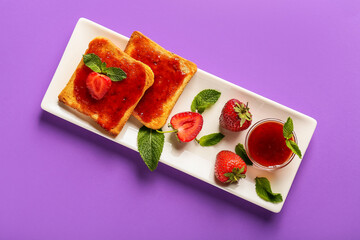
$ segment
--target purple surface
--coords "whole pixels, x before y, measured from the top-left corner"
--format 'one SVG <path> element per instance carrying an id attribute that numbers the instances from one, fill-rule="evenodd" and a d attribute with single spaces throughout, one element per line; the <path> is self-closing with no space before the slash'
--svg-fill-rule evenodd
<path id="1" fill-rule="evenodd" d="M 110 2 L 88 1 L 3 1 L 0 10 L 1 38 L 1 76 L 0 113 L 1 117 L 0 160 L 0 239 L 140 239 L 227 239 L 231 238 L 262 239 L 359 239 L 360 197 L 359 184 L 360 180 L 358 154 L 359 117 L 360 63 L 360 2 L 340 0 L 330 1 L 311 0 L 297 1 L 264 0 L 260 1 L 114 1 Z M 133 30 L 140 30 L 168 49 L 196 62 L 199 68 L 315 118 L 318 125 L 283 208 L 279 214 L 272 213 L 161 164 L 155 172 L 149 172 L 137 153 L 42 111 L 40 104 L 76 23 L 82 16 L 129 37 Z"/>

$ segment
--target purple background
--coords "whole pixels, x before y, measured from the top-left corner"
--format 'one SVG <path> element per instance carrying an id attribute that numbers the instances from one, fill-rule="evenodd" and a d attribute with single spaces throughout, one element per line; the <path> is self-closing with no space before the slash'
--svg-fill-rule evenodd
<path id="1" fill-rule="evenodd" d="M 1 41 L 1 74 L 0 113 L 1 117 L 0 160 L 0 239 L 123 239 L 127 238 L 164 239 L 287 239 L 359 239 L 360 164 L 358 154 L 359 119 L 360 61 L 360 1 L 328 0 L 283 1 L 279 0 L 239 1 L 111 1 L 14 1 L 0 0 Z M 196 62 L 199 68 L 315 118 L 318 125 L 283 208 L 279 214 L 274 214 L 162 164 L 153 173 L 148 170 L 137 153 L 42 111 L 40 104 L 59 62 L 76 23 L 82 16 L 129 37 L 134 30 L 140 30 L 168 49 Z"/>

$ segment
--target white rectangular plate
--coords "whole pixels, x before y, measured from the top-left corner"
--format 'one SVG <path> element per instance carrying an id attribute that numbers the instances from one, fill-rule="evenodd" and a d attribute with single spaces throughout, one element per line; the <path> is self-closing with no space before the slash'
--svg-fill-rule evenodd
<path id="1" fill-rule="evenodd" d="M 172 134 L 166 134 L 165 144 L 160 162 L 168 165 L 204 181 L 223 190 L 249 201 L 273 212 L 280 212 L 302 159 L 296 158 L 285 168 L 272 172 L 267 172 L 253 167 L 249 167 L 246 178 L 235 184 L 228 186 L 221 186 L 214 180 L 214 167 L 216 154 L 222 150 L 233 150 L 238 143 L 244 143 L 247 131 L 236 133 L 227 131 L 223 133 L 227 136 L 218 144 L 211 147 L 202 147 L 195 142 L 185 143 L 178 143 Z M 115 138 L 110 136 L 89 118 L 59 103 L 58 96 L 75 70 L 91 40 L 98 36 L 107 37 L 123 50 L 126 46 L 128 38 L 86 19 L 80 18 L 75 28 L 52 80 L 42 101 L 41 105 L 42 109 L 86 129 L 134 150 L 137 151 L 137 136 L 138 130 L 141 125 L 135 118 L 131 117 L 124 127 L 121 133 Z M 212 133 L 219 132 L 218 118 L 226 101 L 232 98 L 236 98 L 244 102 L 249 102 L 253 116 L 253 124 L 259 120 L 270 117 L 286 120 L 290 115 L 294 122 L 295 130 L 301 151 L 304 155 L 317 124 L 316 120 L 226 81 L 199 69 L 181 95 L 170 116 L 178 112 L 189 111 L 193 99 L 202 89 L 216 89 L 222 93 L 217 103 L 203 113 L 204 125 L 199 137 Z M 284 201 L 278 204 L 266 202 L 258 197 L 255 190 L 255 176 L 264 176 L 270 180 L 273 192 L 282 194 Z M 167 130 L 166 125 L 162 130 Z"/>

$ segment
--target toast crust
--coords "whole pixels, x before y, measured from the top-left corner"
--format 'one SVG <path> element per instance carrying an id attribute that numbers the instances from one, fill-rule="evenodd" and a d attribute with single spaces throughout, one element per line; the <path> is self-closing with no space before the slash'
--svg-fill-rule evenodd
<path id="1" fill-rule="evenodd" d="M 141 33 L 142 32 L 134 31 L 124 51 L 132 57 L 146 64 L 153 70 L 155 79 L 153 85 L 146 92 L 133 112 L 133 116 L 148 128 L 154 129 L 158 129 L 164 126 L 172 110 L 181 94 L 188 83 L 197 70 L 197 66 L 192 62 L 168 51 Z"/>
<path id="2" fill-rule="evenodd" d="M 108 93 L 100 100 L 93 99 L 87 90 L 85 82 L 87 75 L 92 71 L 85 65 L 82 59 L 69 81 L 58 97 L 59 101 L 90 117 L 111 134 L 115 136 L 119 134 L 128 119 L 139 101 L 145 92 L 153 83 L 154 79 L 154 75 L 151 69 L 146 65 L 132 58 L 120 49 L 109 40 L 103 37 L 97 37 L 90 42 L 85 54 L 94 53 L 99 56 L 101 60 L 107 64 L 107 67 L 119 67 L 127 73 L 127 78 L 119 82 L 113 82 Z"/>

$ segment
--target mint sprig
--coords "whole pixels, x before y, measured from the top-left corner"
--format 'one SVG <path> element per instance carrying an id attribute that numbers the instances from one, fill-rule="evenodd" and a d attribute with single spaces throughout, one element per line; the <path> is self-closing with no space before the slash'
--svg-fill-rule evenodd
<path id="1" fill-rule="evenodd" d="M 289 140 L 287 138 L 286 143 L 287 147 L 293 151 L 296 155 L 298 155 L 301 160 L 302 156 L 302 155 L 300 150 L 298 146 L 295 141 Z"/>
<path id="2" fill-rule="evenodd" d="M 255 180 L 256 184 L 255 185 L 257 195 L 264 200 L 270 202 L 275 203 L 279 203 L 283 201 L 282 195 L 279 193 L 273 193 L 271 189 L 270 183 L 268 179 L 264 177 L 256 177 Z"/>
<path id="3" fill-rule="evenodd" d="M 297 144 L 292 140 L 291 139 L 293 136 L 293 132 L 294 128 L 292 119 L 289 116 L 286 122 L 283 127 L 283 135 L 286 140 L 285 141 L 286 144 L 289 149 L 297 155 L 298 155 L 300 159 L 302 158 L 302 154 Z"/>
<path id="4" fill-rule="evenodd" d="M 139 129 L 139 130 L 137 138 L 138 150 L 141 156 L 145 163 L 151 171 L 153 171 L 157 168 L 160 157 L 163 149 L 164 143 L 164 134 L 152 129 L 148 128 L 144 126 Z"/>
<path id="5" fill-rule="evenodd" d="M 108 67 L 110 68 L 106 68 L 105 73 L 112 81 L 120 81 L 126 78 L 126 74 L 122 69 L 113 67 Z"/>
<path id="6" fill-rule="evenodd" d="M 247 165 L 253 165 L 253 164 L 249 157 L 248 156 L 244 147 L 243 144 L 240 143 L 236 145 L 235 150 L 236 154 L 240 156 L 244 161 Z"/>
<path id="7" fill-rule="evenodd" d="M 215 145 L 221 141 L 225 136 L 221 133 L 213 133 L 204 136 L 199 139 L 200 140 L 196 139 L 196 141 L 202 146 L 211 146 Z"/>
<path id="8" fill-rule="evenodd" d="M 283 127 L 283 136 L 287 139 L 288 139 L 292 138 L 293 134 L 293 128 L 294 130 L 293 123 L 293 122 L 291 118 L 289 116 L 286 122 Z"/>
<path id="9" fill-rule="evenodd" d="M 212 89 L 205 89 L 196 95 L 192 102 L 191 107 L 191 111 L 193 112 L 197 112 L 201 114 L 208 108 L 215 104 L 219 98 L 221 94 L 219 91 Z"/>
<path id="10" fill-rule="evenodd" d="M 105 62 L 102 62 L 100 58 L 96 54 L 92 53 L 84 55 L 83 56 L 83 60 L 85 65 L 95 72 L 106 75 L 113 81 L 120 81 L 126 78 L 127 76 L 125 72 L 120 68 L 112 67 L 107 67 Z"/>
<path id="11" fill-rule="evenodd" d="M 103 68 L 101 59 L 95 54 L 92 53 L 90 54 L 83 55 L 83 60 L 85 65 L 95 72 L 100 73 L 102 73 Z M 106 68 L 106 64 L 105 62 L 105 66 Z"/>

